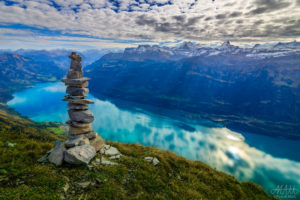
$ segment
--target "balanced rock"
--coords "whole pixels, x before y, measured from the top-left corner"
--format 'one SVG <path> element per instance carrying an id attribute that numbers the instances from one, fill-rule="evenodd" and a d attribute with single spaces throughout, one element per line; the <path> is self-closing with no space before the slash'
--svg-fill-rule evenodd
<path id="1" fill-rule="evenodd" d="M 57 166 L 58 166 L 62 165 L 63 161 L 64 153 L 66 149 L 65 150 L 64 142 L 62 142 L 58 140 L 57 140 L 55 144 L 54 148 L 51 152 L 48 157 L 49 162 L 50 162 L 56 165 Z"/>
<path id="2" fill-rule="evenodd" d="M 81 135 L 80 137 L 74 138 L 69 138 L 65 143 L 65 147 L 67 148 L 76 147 L 74 146 L 79 146 L 87 144 L 90 144 L 89 140 Z"/>
<path id="3" fill-rule="evenodd" d="M 88 104 L 93 104 L 94 102 L 88 99 L 74 99 L 66 98 L 62 100 L 65 101 L 69 101 L 69 103 L 76 104 L 85 104 L 83 105 Z"/>
<path id="4" fill-rule="evenodd" d="M 82 77 L 83 76 L 83 72 L 81 71 L 69 70 L 67 77 L 69 79 L 77 79 Z"/>
<path id="5" fill-rule="evenodd" d="M 73 79 L 63 78 L 62 80 L 66 85 L 70 86 L 79 87 L 77 86 L 81 87 L 84 87 L 84 84 L 89 83 L 87 82 L 91 79 L 90 78 L 84 77 L 82 78 Z"/>
<path id="6" fill-rule="evenodd" d="M 90 132 L 85 134 L 84 134 L 86 138 L 90 139 L 90 140 L 94 138 L 99 134 L 93 131 Z"/>
<path id="7" fill-rule="evenodd" d="M 69 131 L 71 135 L 78 135 L 87 133 L 93 131 L 93 128 L 90 124 L 89 126 L 81 128 L 78 128 L 70 126 L 70 127 Z"/>
<path id="8" fill-rule="evenodd" d="M 86 97 L 84 96 L 75 96 L 69 95 L 65 95 L 65 98 L 68 99 L 74 99 L 75 100 L 79 99 L 83 99 Z"/>
<path id="9" fill-rule="evenodd" d="M 66 106 L 71 110 L 88 110 L 88 105 L 80 104 L 74 104 L 70 103 Z"/>
<path id="10" fill-rule="evenodd" d="M 96 152 L 97 152 L 104 147 L 105 144 L 104 141 L 100 135 L 96 133 L 96 134 L 95 138 L 90 139 L 89 141 L 91 146 L 93 146 Z"/>
<path id="11" fill-rule="evenodd" d="M 69 115 L 69 116 L 71 120 L 72 121 L 84 123 L 90 123 L 94 121 L 94 117 L 92 113 L 88 110 L 80 111 L 70 110 L 68 111 Z"/>
<path id="12" fill-rule="evenodd" d="M 85 98 L 90 90 L 87 89 L 89 78 L 83 77 L 83 73 L 81 63 L 81 57 L 74 52 L 69 56 L 72 60 L 71 61 L 70 69 L 68 72 L 67 77 L 63 78 L 62 80 L 67 87 L 66 92 L 67 93 L 63 101 L 68 101 L 68 112 L 70 120 L 66 123 L 70 125 L 69 126 L 68 140 L 63 143 L 57 144 L 49 156 L 49 158 L 51 157 L 53 163 L 60 165 L 63 160 L 68 163 L 77 165 L 82 164 L 88 164 L 93 157 L 95 156 L 96 152 L 103 148 L 104 144 L 104 140 L 94 131 L 91 124 L 94 120 L 93 114 L 89 111 L 88 104 L 93 104 L 94 102 Z M 109 150 L 112 151 L 113 149 Z"/>
<path id="13" fill-rule="evenodd" d="M 80 146 L 76 146 L 65 151 L 64 156 L 64 161 L 70 164 L 79 165 L 83 164 L 87 164 L 89 163 L 91 159 L 93 159 L 96 154 L 95 148 L 88 144 L 87 144 Z"/>
<path id="14" fill-rule="evenodd" d="M 77 52 L 72 52 L 70 56 L 68 57 L 71 58 L 71 69 L 77 70 L 76 69 L 74 65 L 74 63 L 77 64 L 75 63 L 79 63 L 79 65 L 82 59 L 79 54 L 78 56 L 76 53 Z M 79 69 L 81 69 L 81 64 L 80 67 Z"/>
<path id="15" fill-rule="evenodd" d="M 69 120 L 70 121 L 65 122 L 71 126 L 79 128 L 85 128 L 90 126 L 90 123 L 82 123 Z"/>
<path id="16" fill-rule="evenodd" d="M 86 88 L 70 87 L 69 87 L 67 87 L 66 93 L 67 93 L 74 96 L 83 96 L 85 95 L 90 91 Z"/>

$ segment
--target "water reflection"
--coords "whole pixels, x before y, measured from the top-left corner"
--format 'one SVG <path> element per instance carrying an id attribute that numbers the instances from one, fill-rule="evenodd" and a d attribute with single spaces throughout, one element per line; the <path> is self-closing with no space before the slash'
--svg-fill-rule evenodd
<path id="1" fill-rule="evenodd" d="M 106 139 L 128 143 L 137 143 L 150 146 L 154 145 L 159 148 L 169 150 L 175 152 L 180 155 L 193 160 L 200 160 L 219 170 L 227 172 L 235 176 L 240 180 L 248 180 L 253 181 L 261 185 L 269 192 L 277 187 L 277 185 L 293 185 L 300 190 L 300 162 L 291 160 L 288 156 L 284 158 L 278 158 L 254 147 L 253 140 L 258 144 L 267 143 L 267 139 L 273 141 L 274 138 L 266 137 L 251 135 L 252 146 L 247 144 L 243 135 L 225 128 L 217 128 L 207 127 L 193 123 L 189 124 L 178 120 L 149 113 L 120 109 L 109 101 L 104 101 L 97 99 L 90 95 L 90 98 L 94 100 L 96 104 L 89 106 L 96 117 L 93 125 L 96 131 L 100 133 L 102 137 Z M 27 117 L 28 116 L 37 121 L 53 121 L 65 122 L 67 119 L 66 106 L 65 102 L 59 100 L 63 98 L 65 89 L 61 83 L 40 84 L 36 87 L 15 94 L 13 100 L 8 104 Z M 293 151 L 293 149 L 289 149 L 287 145 L 273 148 L 281 148 L 281 151 L 286 152 Z M 298 140 L 298 148 L 300 143 Z"/>

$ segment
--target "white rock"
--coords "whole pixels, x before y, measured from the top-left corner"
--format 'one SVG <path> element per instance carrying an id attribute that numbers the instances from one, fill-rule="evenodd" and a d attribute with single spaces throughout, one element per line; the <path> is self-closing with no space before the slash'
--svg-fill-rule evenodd
<path id="1" fill-rule="evenodd" d="M 104 146 L 100 151 L 100 153 L 108 156 L 112 156 L 121 155 L 121 154 L 118 149 L 109 145 L 104 145 Z"/>
<path id="2" fill-rule="evenodd" d="M 16 143 L 11 143 L 7 141 L 5 142 L 4 143 L 4 147 L 8 147 L 13 148 L 16 146 Z"/>
<path id="3" fill-rule="evenodd" d="M 67 182 L 63 188 L 65 194 L 66 193 L 67 193 L 69 189 L 69 187 L 70 187 L 68 183 Z"/>
<path id="4" fill-rule="evenodd" d="M 121 154 L 117 154 L 119 155 L 114 155 L 109 157 L 109 159 L 114 160 L 118 160 L 119 158 L 120 160 Z"/>
<path id="5" fill-rule="evenodd" d="M 77 165 L 84 164 L 88 164 L 92 158 L 96 155 L 96 153 L 95 148 L 88 144 L 87 144 L 80 146 L 76 146 L 67 150 L 64 155 L 64 159 L 67 163 Z"/>
<path id="6" fill-rule="evenodd" d="M 77 183 L 77 185 L 84 189 L 85 188 L 89 187 L 91 184 L 91 182 L 87 181 L 85 182 L 81 182 Z"/>
<path id="7" fill-rule="evenodd" d="M 110 161 L 104 158 L 101 158 L 101 160 L 100 164 L 103 165 L 117 165 L 117 163 Z"/>
<path id="8" fill-rule="evenodd" d="M 161 162 L 155 157 L 146 157 L 143 159 L 150 163 L 154 165 L 155 166 L 159 164 Z"/>

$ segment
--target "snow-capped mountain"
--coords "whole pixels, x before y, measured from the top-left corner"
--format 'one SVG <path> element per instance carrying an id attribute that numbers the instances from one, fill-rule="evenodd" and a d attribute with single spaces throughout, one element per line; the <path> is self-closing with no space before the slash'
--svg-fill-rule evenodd
<path id="1" fill-rule="evenodd" d="M 239 55 L 256 59 L 261 59 L 269 57 L 277 57 L 289 55 L 294 54 L 300 55 L 300 42 L 279 43 L 271 45 L 262 45 L 258 44 L 253 47 L 249 48 L 244 48 L 237 46 L 231 44 L 230 41 L 227 41 L 222 44 L 218 46 L 214 47 L 208 47 L 198 44 L 190 42 L 185 42 L 178 46 L 174 47 L 167 47 L 155 45 L 140 45 L 136 48 L 126 48 L 123 54 L 123 58 L 126 59 L 140 60 L 151 59 L 158 60 L 156 59 L 179 60 L 185 58 L 199 56 L 206 56 L 204 57 L 228 54 L 231 55 Z"/>
<path id="2" fill-rule="evenodd" d="M 135 48 L 128 48 L 122 53 L 113 53 L 107 54 L 97 61 L 85 68 L 86 75 L 92 79 L 89 86 L 94 95 L 105 95 L 128 101 L 134 101 L 155 106 L 186 111 L 207 117 L 212 120 L 216 119 L 227 127 L 237 128 L 248 127 L 243 130 L 254 132 L 278 135 L 287 133 L 300 138 L 300 50 L 298 42 L 259 45 L 249 48 L 242 48 L 227 41 L 222 44 L 212 47 L 189 42 L 173 47 L 142 45 Z"/>

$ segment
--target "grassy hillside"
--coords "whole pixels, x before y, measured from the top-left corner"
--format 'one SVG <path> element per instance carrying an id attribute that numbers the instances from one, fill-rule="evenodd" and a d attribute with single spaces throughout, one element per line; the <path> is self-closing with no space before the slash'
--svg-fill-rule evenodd
<path id="1" fill-rule="evenodd" d="M 109 166 L 105 166 L 99 165 L 94 168 L 90 168 L 86 166 L 72 167 L 65 165 L 62 167 L 56 167 L 50 164 L 40 164 L 35 161 L 52 148 L 53 143 L 57 139 L 64 139 L 65 136 L 54 134 L 53 130 L 61 132 L 59 124 L 52 123 L 46 124 L 38 124 L 28 119 L 15 115 L 17 114 L 2 103 L 0 109 L 0 200 L 25 199 L 139 199 L 242 199 L 274 199 L 267 195 L 261 187 L 249 182 L 239 182 L 233 177 L 215 170 L 199 161 L 189 161 L 170 152 L 134 144 L 109 143 L 118 148 L 123 155 L 120 160 L 116 161 L 119 165 Z M 161 161 L 156 167 L 142 159 L 146 156 L 155 156 Z M 5 147 L 4 145 L 7 141 L 11 143 L 16 143 L 16 147 Z"/>

